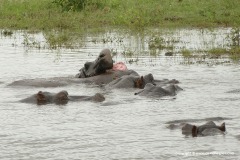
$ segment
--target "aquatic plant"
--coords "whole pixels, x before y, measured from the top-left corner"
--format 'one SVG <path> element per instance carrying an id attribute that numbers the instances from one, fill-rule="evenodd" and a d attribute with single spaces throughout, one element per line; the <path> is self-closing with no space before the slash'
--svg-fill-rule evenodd
<path id="1" fill-rule="evenodd" d="M 234 28 L 230 31 L 232 32 L 228 35 L 228 38 L 230 38 L 230 45 L 236 47 L 240 47 L 240 28 Z"/>
<path id="2" fill-rule="evenodd" d="M 154 36 L 150 38 L 148 44 L 150 50 L 157 49 L 161 50 L 164 49 L 168 49 L 172 50 L 173 49 L 173 45 L 171 44 L 163 38 L 158 36 Z"/>
<path id="3" fill-rule="evenodd" d="M 233 61 L 237 61 L 240 60 L 240 47 L 232 47 L 229 51 L 229 56 Z"/>
<path id="4" fill-rule="evenodd" d="M 29 48 L 34 48 L 41 49 L 41 45 L 40 42 L 35 39 L 34 36 L 32 36 L 26 32 L 24 32 L 23 35 L 23 40 L 22 44 L 23 44 L 26 50 L 27 47 L 27 51 Z"/>
<path id="5" fill-rule="evenodd" d="M 190 50 L 184 48 L 184 49 L 181 50 L 181 53 L 184 58 L 188 58 L 192 57 L 192 54 Z"/>
<path id="6" fill-rule="evenodd" d="M 124 55 L 126 57 L 132 57 L 134 55 L 134 51 L 133 51 L 129 49 L 128 50 L 124 50 L 122 53 L 122 55 Z"/>
<path id="7" fill-rule="evenodd" d="M 213 59 L 222 58 L 220 57 L 225 56 L 226 58 L 226 56 L 235 61 L 240 59 L 240 47 L 233 46 L 229 48 L 213 48 L 209 50 L 204 51 L 207 53 L 209 58 Z"/>
<path id="8" fill-rule="evenodd" d="M 219 56 L 227 54 L 228 52 L 226 48 L 213 48 L 207 51 L 209 53 L 207 54 L 213 55 L 217 58 L 219 58 Z"/>
<path id="9" fill-rule="evenodd" d="M 4 30 L 0 33 L 4 36 L 12 36 L 13 32 L 14 31 L 8 30 Z"/>
<path id="10" fill-rule="evenodd" d="M 69 36 L 63 32 L 48 32 L 44 34 L 45 37 L 50 49 L 55 49 L 63 47 L 68 48 L 72 48 L 73 46 L 73 37 Z"/>

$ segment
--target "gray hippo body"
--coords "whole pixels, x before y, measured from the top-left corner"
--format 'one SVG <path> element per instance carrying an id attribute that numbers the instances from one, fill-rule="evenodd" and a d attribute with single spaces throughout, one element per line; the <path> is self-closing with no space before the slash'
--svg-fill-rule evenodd
<path id="1" fill-rule="evenodd" d="M 115 81 L 113 81 L 106 85 L 106 87 L 115 88 L 138 88 L 143 89 L 147 83 L 155 84 L 154 81 L 153 75 L 151 74 L 146 75 L 144 76 L 140 76 L 132 74 L 133 75 L 126 75 L 114 80 Z"/>
<path id="2" fill-rule="evenodd" d="M 98 85 L 103 84 L 108 84 L 108 83 L 125 75 L 133 75 L 138 76 L 138 73 L 132 70 L 114 70 L 112 69 L 113 65 L 113 61 L 109 49 L 105 49 L 100 52 L 100 53 L 96 60 L 92 62 L 87 62 L 85 63 L 83 68 L 80 69 L 80 73 L 78 74 L 74 77 L 56 77 L 45 79 L 46 78 L 27 79 L 19 80 L 15 81 L 8 85 L 9 86 L 25 86 L 44 87 L 55 87 L 64 86 L 72 84 L 85 83 L 93 83 Z"/>
<path id="3" fill-rule="evenodd" d="M 62 77 L 44 78 L 28 79 L 18 80 L 11 83 L 7 86 L 20 86 L 27 87 L 25 86 L 38 87 L 57 87 L 70 85 L 75 84 L 84 83 L 88 83 L 100 85 L 103 84 L 107 84 L 114 80 L 119 78 L 125 75 L 138 75 L 137 72 L 136 72 L 132 70 L 122 71 L 114 71 L 110 70 L 102 74 L 96 76 L 84 78 L 66 77 Z"/>
<path id="4" fill-rule="evenodd" d="M 57 104 L 66 104 L 70 101 L 76 101 L 74 102 L 81 101 L 86 101 L 101 102 L 105 100 L 104 96 L 102 94 L 98 93 L 93 96 L 69 96 L 67 91 L 61 91 L 57 93 L 45 92 L 39 91 L 38 93 L 31 96 L 27 98 L 20 100 L 20 102 L 26 103 L 30 103 L 34 104 L 43 105 L 52 103 Z"/>
<path id="5" fill-rule="evenodd" d="M 137 95 L 149 97 L 157 97 L 170 96 L 174 96 L 176 95 L 178 91 L 182 90 L 179 86 L 175 84 L 171 84 L 163 87 L 159 86 L 156 86 L 152 84 L 148 83 L 148 85 L 147 83 L 143 90 L 137 93 L 134 94 Z"/>
<path id="6" fill-rule="evenodd" d="M 225 123 L 223 123 L 219 126 L 218 126 L 212 121 L 210 121 L 202 125 L 198 126 L 186 123 L 187 124 L 183 125 L 182 130 L 182 134 L 187 135 L 192 135 L 193 137 L 202 136 L 207 136 L 211 135 L 224 134 L 225 130 L 226 132 Z"/>

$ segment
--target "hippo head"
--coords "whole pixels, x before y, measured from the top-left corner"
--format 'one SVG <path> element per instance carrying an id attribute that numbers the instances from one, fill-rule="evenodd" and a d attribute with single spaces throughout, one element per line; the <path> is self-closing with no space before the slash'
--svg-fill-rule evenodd
<path id="1" fill-rule="evenodd" d="M 79 78 L 83 78 L 95 76 L 106 72 L 106 70 L 111 69 L 112 69 L 113 65 L 113 61 L 111 55 L 111 53 L 109 49 L 103 49 L 100 53 L 96 60 L 92 62 L 87 62 L 85 63 L 83 68 L 80 69 L 80 73 L 76 76 Z"/>
<path id="2" fill-rule="evenodd" d="M 57 104 L 67 104 L 69 99 L 68 96 L 68 92 L 64 90 L 62 91 L 61 91 L 55 95 L 54 94 L 53 101 L 53 102 Z"/>
<path id="3" fill-rule="evenodd" d="M 192 131 L 192 135 L 193 137 L 197 137 L 199 135 L 205 136 L 208 135 L 214 135 L 220 133 L 222 133 L 226 131 L 225 124 L 226 123 L 223 123 L 219 126 L 217 126 L 214 122 L 210 121 L 203 125 L 198 127 L 194 125 L 193 124 Z"/>
<path id="4" fill-rule="evenodd" d="M 147 74 L 149 75 L 142 76 L 138 78 L 134 81 L 134 87 L 137 88 L 143 89 L 145 86 L 145 85 L 149 83 L 155 85 L 153 75 L 151 74 Z"/>
<path id="5" fill-rule="evenodd" d="M 106 99 L 105 98 L 102 94 L 98 93 L 96 93 L 92 98 L 93 101 L 96 102 L 102 102 Z"/>
<path id="6" fill-rule="evenodd" d="M 51 101 L 51 97 L 45 95 L 48 93 L 46 92 L 39 91 L 36 95 L 37 104 L 40 105 L 42 105 L 50 102 Z"/>
<path id="7" fill-rule="evenodd" d="M 62 91 L 56 94 L 53 94 L 49 92 L 45 92 L 39 91 L 36 95 L 37 104 L 39 105 L 43 105 L 49 103 L 53 103 L 51 102 L 58 104 L 66 104 L 68 101 L 68 92 L 66 91 Z"/>

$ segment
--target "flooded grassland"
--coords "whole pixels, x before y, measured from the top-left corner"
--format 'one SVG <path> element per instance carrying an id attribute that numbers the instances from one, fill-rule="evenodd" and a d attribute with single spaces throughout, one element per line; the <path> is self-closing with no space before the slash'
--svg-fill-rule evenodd
<path id="1" fill-rule="evenodd" d="M 172 159 L 236 159 L 240 157 L 239 144 L 239 101 L 240 91 L 239 83 L 240 79 L 239 52 L 239 30 L 230 28 L 218 28 L 212 30 L 200 29 L 156 30 L 135 34 L 125 31 L 111 30 L 105 33 L 93 34 L 86 34 L 68 37 L 61 32 L 51 33 L 30 33 L 26 31 L 12 31 L 11 35 L 2 29 L 0 41 L 0 93 L 1 97 L 0 104 L 0 125 L 1 129 L 0 158 L 5 160 L 12 159 Z M 176 79 L 180 81 L 179 86 L 184 89 L 173 98 L 169 97 L 157 99 L 142 97 L 134 95 L 135 90 L 120 89 L 106 90 L 95 85 L 81 84 L 74 84 L 66 86 L 50 88 L 20 87 L 7 86 L 12 82 L 16 80 L 34 78 L 65 77 L 75 75 L 86 61 L 93 61 L 104 47 L 112 50 L 112 55 L 115 62 L 123 61 L 127 67 L 136 71 L 141 75 L 152 73 L 155 79 Z M 107 100 L 100 103 L 84 102 L 80 103 L 72 102 L 65 105 L 52 105 L 39 106 L 17 102 L 21 99 L 38 92 L 39 90 L 53 92 L 65 90 L 74 95 L 92 95 L 97 92 L 103 93 Z M 190 122 L 198 125 L 205 123 L 206 118 L 223 117 L 214 119 L 217 124 L 225 122 L 227 131 L 224 135 L 201 137 L 187 137 L 181 134 L 181 129 L 171 130 L 166 127 L 169 121 L 178 122 L 185 119 L 191 120 Z"/>

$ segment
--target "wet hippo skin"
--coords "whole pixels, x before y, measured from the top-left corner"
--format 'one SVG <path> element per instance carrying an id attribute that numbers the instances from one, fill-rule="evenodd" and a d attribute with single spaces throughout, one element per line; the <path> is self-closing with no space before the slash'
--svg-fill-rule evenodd
<path id="1" fill-rule="evenodd" d="M 105 100 L 105 98 L 102 94 L 98 93 L 92 96 L 70 96 L 67 91 L 61 91 L 57 93 L 45 92 L 39 91 L 39 92 L 35 94 L 24 99 L 20 100 L 20 102 L 26 103 L 30 103 L 34 104 L 43 105 L 52 103 L 57 104 L 66 104 L 70 101 L 76 102 L 81 101 L 86 101 L 101 102 Z"/>
<path id="2" fill-rule="evenodd" d="M 92 62 L 86 62 L 83 67 L 79 70 L 81 72 L 75 76 L 78 78 L 84 78 L 96 76 L 104 73 L 108 70 L 113 68 L 113 61 L 111 55 L 111 51 L 108 49 L 103 49 L 100 53 L 96 60 Z"/>
<path id="3" fill-rule="evenodd" d="M 115 80 L 114 80 L 105 86 L 108 88 L 108 87 L 113 88 L 136 88 L 143 89 L 147 83 L 151 83 L 151 84 L 155 85 L 153 75 L 151 74 L 147 74 L 149 75 L 142 76 L 130 75 L 126 75 L 119 78 Z"/>
<path id="4" fill-rule="evenodd" d="M 188 135 L 192 135 L 193 137 L 202 136 L 207 136 L 211 135 L 224 134 L 225 130 L 226 132 L 225 123 L 223 123 L 219 126 L 218 126 L 212 121 L 210 121 L 202 125 L 198 126 L 186 123 L 182 128 L 182 134 Z"/>
<path id="5" fill-rule="evenodd" d="M 179 83 L 176 79 L 171 80 L 165 79 L 161 80 L 157 80 L 153 79 L 153 75 L 149 74 L 142 77 L 134 70 L 128 70 L 125 64 L 121 62 L 114 64 L 112 59 L 110 49 L 103 49 L 98 56 L 95 61 L 91 62 L 86 62 L 82 68 L 81 68 L 79 73 L 74 77 L 73 76 L 69 77 L 64 77 L 42 78 L 28 79 L 18 80 L 8 84 L 8 86 L 37 87 L 57 87 L 70 85 L 82 83 L 90 83 L 100 85 L 104 85 L 109 84 L 108 86 L 115 88 L 140 88 L 140 89 L 144 88 L 147 83 L 150 83 L 154 85 L 163 86 L 167 84 L 175 84 Z M 108 83 L 113 82 L 110 84 Z"/>
<path id="6" fill-rule="evenodd" d="M 174 96 L 178 93 L 177 92 L 182 90 L 183 89 L 179 87 L 179 86 L 175 84 L 171 84 L 163 87 L 156 85 L 154 85 L 150 83 L 146 84 L 146 85 L 143 90 L 137 93 L 134 94 L 137 95 L 149 97 L 157 97 L 170 96 Z"/>

